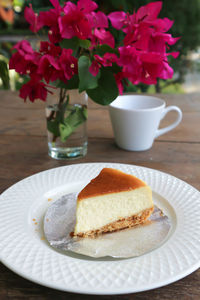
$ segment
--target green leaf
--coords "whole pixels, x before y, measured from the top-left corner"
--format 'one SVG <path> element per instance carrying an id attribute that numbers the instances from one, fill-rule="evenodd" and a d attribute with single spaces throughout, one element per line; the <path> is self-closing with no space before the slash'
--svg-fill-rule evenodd
<path id="1" fill-rule="evenodd" d="M 91 43 L 90 41 L 86 39 L 86 40 L 79 39 L 78 37 L 74 37 L 70 39 L 65 39 L 60 42 L 60 46 L 63 48 L 68 49 L 72 49 L 76 54 L 76 50 L 77 52 L 79 47 L 86 49 L 88 49 L 90 47 Z"/>
<path id="2" fill-rule="evenodd" d="M 78 89 L 79 83 L 79 78 L 77 74 L 75 74 L 67 83 L 61 82 L 63 81 L 58 81 L 57 85 L 56 86 L 61 88 L 65 88 L 66 90 L 73 89 Z"/>
<path id="3" fill-rule="evenodd" d="M 59 126 L 60 138 L 62 142 L 65 142 L 70 135 L 72 134 L 73 130 L 73 128 L 69 125 L 71 124 L 64 124 L 60 123 Z"/>
<path id="4" fill-rule="evenodd" d="M 79 39 L 79 46 L 85 49 L 88 49 L 90 47 L 91 43 L 90 41 L 86 39 L 86 40 Z"/>
<path id="5" fill-rule="evenodd" d="M 107 105 L 111 103 L 118 95 L 118 89 L 113 73 L 104 68 L 102 68 L 101 72 L 101 76 L 99 80 L 98 81 L 98 87 L 94 89 L 88 89 L 87 92 L 88 96 L 95 102 L 102 105 Z"/>
<path id="6" fill-rule="evenodd" d="M 0 61 L 0 78 L 1 78 L 3 83 L 3 87 L 6 89 L 9 89 L 9 76 L 7 64 L 5 61 L 1 60 Z"/>
<path id="7" fill-rule="evenodd" d="M 78 89 L 79 83 L 79 79 L 78 74 L 75 74 L 68 82 L 66 86 L 67 91 L 69 89 Z"/>
<path id="8" fill-rule="evenodd" d="M 47 120 L 47 127 L 48 131 L 54 134 L 54 136 L 60 136 L 59 125 L 59 121 L 57 120 Z"/>
<path id="9" fill-rule="evenodd" d="M 106 70 L 111 71 L 111 72 L 116 74 L 117 73 L 118 73 L 122 71 L 122 67 L 119 66 L 115 63 L 112 64 L 114 65 L 107 67 L 105 67 Z"/>
<path id="10" fill-rule="evenodd" d="M 69 117 L 68 115 L 66 119 L 65 117 L 64 123 L 66 124 L 70 124 L 71 127 L 76 127 L 83 123 L 87 118 L 84 116 L 86 116 L 85 112 L 83 115 L 83 107 L 81 106 L 75 106 L 73 110 L 69 115 Z"/>
<path id="11" fill-rule="evenodd" d="M 108 53 L 113 53 L 117 55 L 119 55 L 119 53 L 117 49 L 114 49 L 109 46 L 105 44 L 103 45 L 101 45 L 96 47 L 96 53 L 101 56 L 103 56 L 105 53 L 110 52 Z"/>
<path id="12" fill-rule="evenodd" d="M 83 108 L 82 112 L 85 119 L 86 121 L 88 117 L 88 111 L 86 106 L 83 106 Z"/>
<path id="13" fill-rule="evenodd" d="M 79 92 L 81 92 L 88 89 L 93 89 L 97 87 L 98 83 L 98 76 L 94 76 L 89 72 L 89 68 L 91 64 L 89 57 L 85 56 L 81 56 L 78 61 L 78 65 L 79 83 Z M 100 75 L 100 72 L 99 73 Z"/>
<path id="14" fill-rule="evenodd" d="M 67 139 L 80 125 L 86 121 L 87 117 L 87 108 L 83 106 L 75 106 L 73 111 L 64 119 L 64 123 L 60 123 L 59 125 L 60 137 L 62 142 L 65 142 Z"/>
<path id="15" fill-rule="evenodd" d="M 69 103 L 69 96 L 67 96 L 67 98 L 65 102 L 61 105 L 59 107 L 54 114 L 56 113 L 56 116 L 53 115 L 51 119 L 47 119 L 47 127 L 48 131 L 49 131 L 55 135 L 53 136 L 60 136 L 59 124 L 63 122 L 64 122 L 65 113 L 67 109 L 67 107 Z"/>
<path id="16" fill-rule="evenodd" d="M 74 37 L 70 39 L 64 39 L 60 42 L 60 46 L 63 48 L 67 49 L 71 49 L 76 52 L 78 50 L 79 46 L 79 39 L 76 37 Z"/>
<path id="17" fill-rule="evenodd" d="M 87 107 L 83 105 L 84 106 L 78 105 L 70 105 L 69 102 L 69 96 L 67 96 L 67 100 L 61 105 L 60 105 L 58 110 L 52 115 L 51 119 L 47 119 L 47 128 L 49 132 L 50 132 L 56 137 L 60 136 L 61 142 L 65 142 L 67 139 L 76 129 L 78 127 L 84 122 L 87 120 Z M 56 112 L 56 117 L 55 115 Z"/>

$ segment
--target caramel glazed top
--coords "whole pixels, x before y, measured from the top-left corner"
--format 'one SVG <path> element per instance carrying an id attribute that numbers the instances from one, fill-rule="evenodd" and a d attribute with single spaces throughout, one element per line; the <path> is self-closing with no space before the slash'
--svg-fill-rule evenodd
<path id="1" fill-rule="evenodd" d="M 119 192 L 128 191 L 142 187 L 146 186 L 146 183 L 136 177 L 132 175 L 127 174 L 119 170 L 114 169 L 110 168 L 103 168 L 99 174 L 98 176 L 91 180 L 89 184 L 85 186 L 85 188 L 79 193 L 78 197 L 78 201 L 82 200 L 86 198 L 98 196 L 110 193 L 114 193 Z"/>

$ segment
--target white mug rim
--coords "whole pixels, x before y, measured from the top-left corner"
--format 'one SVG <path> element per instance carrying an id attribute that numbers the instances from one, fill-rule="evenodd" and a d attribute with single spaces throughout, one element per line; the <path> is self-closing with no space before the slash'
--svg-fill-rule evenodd
<path id="1" fill-rule="evenodd" d="M 122 111 L 143 112 L 148 112 L 157 110 L 165 107 L 166 106 L 166 102 L 162 99 L 161 98 L 149 95 L 142 95 L 126 94 L 122 94 L 124 95 L 119 95 L 113 102 L 109 104 L 109 107 L 114 109 Z M 141 108 L 139 109 L 119 107 L 113 105 L 114 102 L 117 101 L 118 98 L 122 98 L 131 97 L 129 96 L 136 98 L 152 98 L 157 101 L 161 104 L 155 107 L 147 108 Z"/>

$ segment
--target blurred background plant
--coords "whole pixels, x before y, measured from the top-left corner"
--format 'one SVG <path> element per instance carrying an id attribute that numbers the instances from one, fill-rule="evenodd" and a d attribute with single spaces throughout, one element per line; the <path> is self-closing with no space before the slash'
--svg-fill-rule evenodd
<path id="1" fill-rule="evenodd" d="M 186 0 L 177 1 L 171 0 L 163 0 L 163 7 L 161 17 L 167 17 L 176 21 L 171 30 L 173 37 L 181 37 L 180 41 L 174 45 L 172 51 L 179 51 L 180 55 L 178 59 L 169 62 L 175 71 L 174 79 L 165 81 L 159 80 L 156 86 L 149 86 L 142 84 L 135 86 L 130 84 L 126 91 L 138 92 L 159 93 L 183 93 L 189 91 L 200 91 L 200 34 L 200 0 L 192 0 L 191 4 Z M 48 10 L 51 6 L 50 0 L 0 0 L 0 88 L 17 90 L 25 83 L 26 79 L 16 74 L 13 70 L 8 71 L 7 64 L 11 54 L 11 48 L 16 42 L 24 38 L 29 40 L 32 44 L 37 43 L 37 39 L 28 29 L 29 25 L 24 19 L 23 14 L 25 6 L 32 4 L 35 11 Z M 107 1 L 97 0 L 100 9 L 107 14 L 114 10 L 123 10 L 132 13 L 134 9 L 138 9 L 139 7 L 153 1 L 147 0 L 111 0 Z M 115 29 L 113 32 L 117 43 L 120 43 L 121 37 Z M 61 4 L 67 1 L 60 0 Z"/>
<path id="2" fill-rule="evenodd" d="M 9 54 L 11 45 L 8 43 L 1 43 L 0 46 L 0 85 L 5 89 L 9 89 L 10 85 L 10 81 L 8 68 L 8 64 L 10 53 Z"/>

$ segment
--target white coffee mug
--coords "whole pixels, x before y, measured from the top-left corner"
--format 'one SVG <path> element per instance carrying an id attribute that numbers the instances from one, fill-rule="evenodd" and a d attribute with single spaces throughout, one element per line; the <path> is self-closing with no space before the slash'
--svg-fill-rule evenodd
<path id="1" fill-rule="evenodd" d="M 154 139 L 163 134 L 164 134 L 173 129 L 181 122 L 182 118 L 182 113 L 180 109 L 176 106 L 169 106 L 165 108 L 166 104 L 165 101 L 159 98 L 151 96 L 135 95 L 123 95 L 117 97 L 109 106 L 109 111 L 115 138 L 117 144 L 120 148 L 131 151 L 141 151 L 146 150 L 151 148 L 153 143 Z M 177 117 L 176 121 L 172 124 L 162 129 L 158 129 L 160 122 L 165 116 L 169 111 L 177 111 Z"/>

